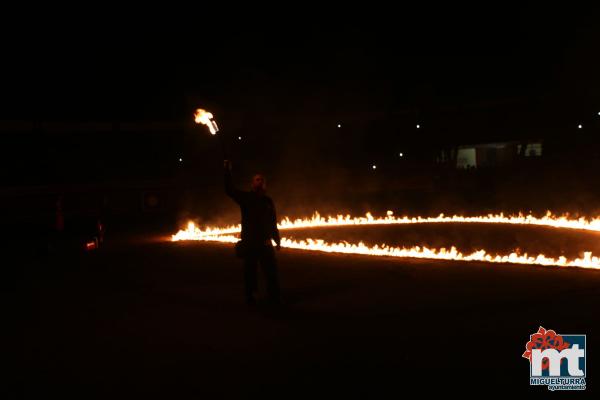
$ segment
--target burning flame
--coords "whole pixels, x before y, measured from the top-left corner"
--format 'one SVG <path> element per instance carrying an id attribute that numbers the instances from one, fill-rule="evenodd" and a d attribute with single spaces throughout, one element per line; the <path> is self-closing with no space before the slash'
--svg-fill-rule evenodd
<path id="1" fill-rule="evenodd" d="M 216 122 L 213 118 L 213 114 L 203 109 L 197 109 L 194 115 L 194 119 L 196 123 L 202 124 L 208 127 L 212 135 L 215 135 L 219 130 Z"/>
<path id="2" fill-rule="evenodd" d="M 433 249 L 418 246 L 410 248 L 381 245 L 369 246 L 361 242 L 354 244 L 345 242 L 329 243 L 319 239 L 294 240 L 282 237 L 281 246 L 289 248 L 334 253 L 357 254 L 377 256 L 484 262 L 564 266 L 600 269 L 600 258 L 593 256 L 591 252 L 585 252 L 583 258 L 569 259 L 565 257 L 552 258 L 541 254 L 534 256 L 513 252 L 506 255 L 492 255 L 483 250 L 464 255 L 453 246 L 449 248 Z M 277 225 L 281 230 L 360 225 L 379 225 L 437 223 L 472 223 L 529 225 L 600 232 L 600 218 L 588 220 L 584 218 L 570 219 L 567 215 L 555 216 L 549 212 L 543 217 L 520 214 L 506 217 L 503 213 L 472 217 L 456 216 L 446 216 L 442 213 L 437 217 L 395 217 L 392 211 L 388 211 L 386 216 L 375 218 L 369 212 L 363 217 L 352 217 L 348 215 L 321 217 L 319 212 L 308 218 L 291 220 L 286 217 Z M 207 227 L 203 229 L 197 228 L 193 222 L 189 222 L 187 228 L 171 236 L 172 241 L 192 240 L 234 243 L 240 240 L 234 235 L 241 231 L 241 225 L 234 225 L 226 227 Z"/>

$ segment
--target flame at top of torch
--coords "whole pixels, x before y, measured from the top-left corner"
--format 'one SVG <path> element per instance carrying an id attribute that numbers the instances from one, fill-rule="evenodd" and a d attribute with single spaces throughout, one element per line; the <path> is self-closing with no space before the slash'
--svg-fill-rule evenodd
<path id="1" fill-rule="evenodd" d="M 213 114 L 203 109 L 197 109 L 194 115 L 195 122 L 201 124 L 206 125 L 209 129 L 212 135 L 215 135 L 219 130 L 216 122 L 213 118 Z"/>

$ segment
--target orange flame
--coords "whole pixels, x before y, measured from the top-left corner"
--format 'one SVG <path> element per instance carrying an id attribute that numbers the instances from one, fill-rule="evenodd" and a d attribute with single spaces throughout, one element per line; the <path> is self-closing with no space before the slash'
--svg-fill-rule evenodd
<path id="1" fill-rule="evenodd" d="M 514 252 L 504 255 L 490 255 L 484 249 L 466 255 L 461 253 L 453 246 L 449 249 L 432 249 L 417 246 L 409 248 L 384 245 L 367 246 L 362 242 L 355 244 L 345 242 L 329 243 L 319 239 L 294 240 L 282 237 L 281 247 L 323 252 L 395 257 L 466 261 L 478 261 L 482 262 L 566 266 L 600 269 L 600 258 L 593 256 L 591 252 L 585 252 L 583 258 L 569 259 L 563 256 L 556 258 L 548 257 L 542 254 L 531 256 Z M 280 230 L 359 225 L 381 225 L 435 223 L 472 223 L 529 225 L 600 232 L 600 218 L 588 220 L 584 218 L 570 219 L 566 216 L 554 216 L 549 212 L 541 218 L 530 215 L 505 216 L 501 214 L 491 214 L 484 216 L 467 217 L 454 215 L 450 217 L 441 214 L 437 217 L 396 217 L 389 210 L 386 217 L 375 218 L 369 212 L 364 217 L 338 216 L 321 217 L 317 212 L 310 218 L 291 220 L 286 217 L 278 225 Z M 233 235 L 239 233 L 241 229 L 240 224 L 226 227 L 207 227 L 203 229 L 197 228 L 193 222 L 189 222 L 187 228 L 171 236 L 171 241 L 192 240 L 234 243 L 240 239 Z"/>
<path id="2" fill-rule="evenodd" d="M 197 109 L 194 115 L 194 119 L 196 123 L 202 124 L 208 127 L 212 135 L 215 135 L 219 130 L 216 122 L 213 118 L 213 114 L 203 109 Z"/>

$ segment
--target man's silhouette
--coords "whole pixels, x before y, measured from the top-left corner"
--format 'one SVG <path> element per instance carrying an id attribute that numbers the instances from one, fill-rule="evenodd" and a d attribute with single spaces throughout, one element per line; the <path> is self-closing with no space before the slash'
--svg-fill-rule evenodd
<path id="1" fill-rule="evenodd" d="M 257 265 L 260 264 L 266 278 L 268 298 L 271 304 L 278 304 L 280 300 L 279 286 L 276 261 L 271 240 L 275 241 L 277 250 L 280 250 L 280 238 L 277 226 L 275 207 L 271 198 L 266 195 L 266 182 L 264 177 L 258 174 L 253 177 L 250 191 L 242 191 L 234 188 L 231 176 L 231 163 L 225 159 L 225 193 L 234 200 L 240 206 L 242 223 L 241 236 L 241 241 L 238 245 L 238 253 L 244 260 L 244 271 L 246 300 L 250 305 L 255 303 L 255 293 L 257 289 Z"/>

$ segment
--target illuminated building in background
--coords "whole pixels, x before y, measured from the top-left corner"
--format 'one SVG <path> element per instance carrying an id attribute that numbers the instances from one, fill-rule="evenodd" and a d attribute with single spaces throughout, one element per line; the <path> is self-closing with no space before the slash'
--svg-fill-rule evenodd
<path id="1" fill-rule="evenodd" d="M 533 141 L 519 142 L 515 141 L 505 142 L 484 143 L 469 145 L 462 145 L 449 150 L 444 150 L 440 152 L 437 158 L 437 162 L 449 164 L 459 169 L 468 169 L 486 167 L 499 167 L 508 165 L 522 158 L 541 157 L 542 155 L 543 144 L 541 140 L 535 140 Z"/>

